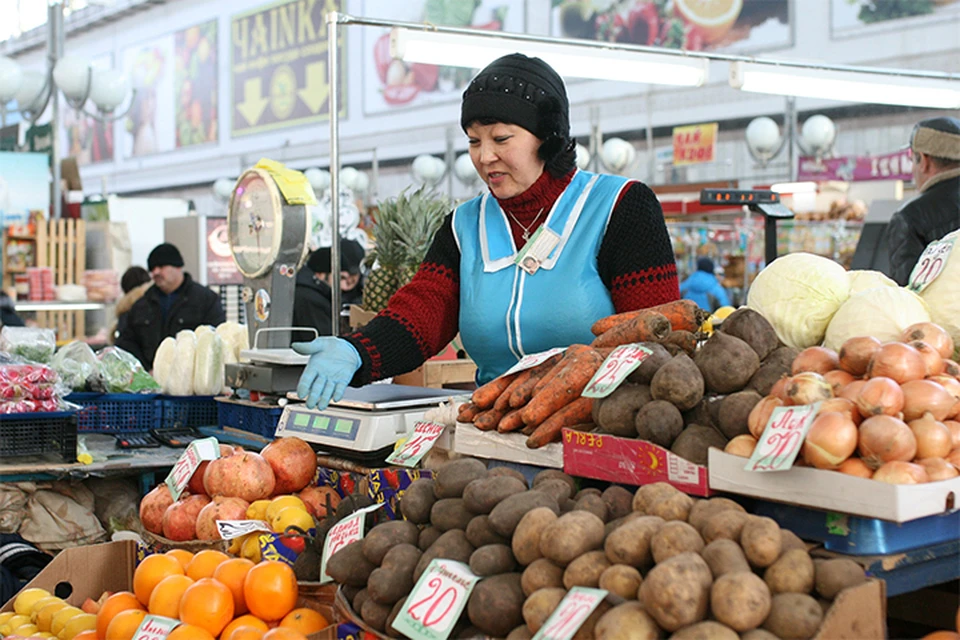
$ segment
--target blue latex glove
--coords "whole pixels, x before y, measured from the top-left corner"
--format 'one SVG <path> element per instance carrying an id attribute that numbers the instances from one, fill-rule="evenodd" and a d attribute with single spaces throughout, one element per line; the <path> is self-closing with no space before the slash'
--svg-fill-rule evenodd
<path id="1" fill-rule="evenodd" d="M 305 400 L 308 408 L 325 409 L 331 400 L 340 401 L 347 386 L 362 363 L 359 353 L 353 345 L 347 341 L 337 337 L 319 337 L 310 342 L 295 342 L 291 346 L 297 353 L 310 356 L 309 361 L 299 381 L 296 395 Z"/>

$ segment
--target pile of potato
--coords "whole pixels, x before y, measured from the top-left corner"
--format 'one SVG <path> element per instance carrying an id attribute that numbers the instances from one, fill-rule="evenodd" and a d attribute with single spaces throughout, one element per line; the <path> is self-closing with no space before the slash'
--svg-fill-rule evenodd
<path id="1" fill-rule="evenodd" d="M 595 401 L 593 405 L 593 421 L 602 432 L 622 437 L 635 437 L 655 443 L 696 464 L 706 465 L 709 447 L 724 448 L 729 439 L 748 432 L 747 419 L 754 406 L 765 396 L 776 381 L 788 374 L 797 350 L 782 345 L 770 323 L 754 310 L 742 308 L 725 319 L 721 327 L 691 356 L 686 353 L 672 355 L 661 343 L 642 343 L 653 352 L 609 397 Z"/>

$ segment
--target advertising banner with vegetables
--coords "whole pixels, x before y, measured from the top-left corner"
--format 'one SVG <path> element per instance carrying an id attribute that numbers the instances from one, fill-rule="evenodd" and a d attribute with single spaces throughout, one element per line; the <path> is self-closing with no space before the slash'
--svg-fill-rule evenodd
<path id="1" fill-rule="evenodd" d="M 555 36 L 698 51 L 757 51 L 788 47 L 793 45 L 791 0 L 715 0 L 709 3 L 698 0 L 675 0 L 669 3 L 657 0 L 552 0 L 551 35 Z"/>
<path id="2" fill-rule="evenodd" d="M 831 0 L 831 35 L 836 38 L 883 31 L 907 29 L 960 18 L 960 0 Z"/>
<path id="3" fill-rule="evenodd" d="M 476 70 L 419 63 L 409 64 L 390 58 L 389 29 L 363 29 L 363 112 L 368 115 L 395 111 L 400 108 L 417 107 L 438 103 L 459 101 L 462 91 Z M 364 2 L 363 15 L 375 15 L 382 19 L 413 22 L 426 22 L 437 25 L 523 33 L 525 29 L 523 0 L 408 0 L 402 3 Z"/>
<path id="4" fill-rule="evenodd" d="M 175 107 L 176 133 L 176 144 L 177 148 L 217 141 L 217 115 L 218 74 L 217 53 L 217 20 L 211 21 L 176 32 L 174 38 L 174 67 L 176 100 Z"/>
<path id="5" fill-rule="evenodd" d="M 175 104 L 174 77 L 174 35 L 170 34 L 123 50 L 122 67 L 136 92 L 131 109 L 123 121 L 122 152 L 125 158 L 154 154 L 172 150 L 175 143 L 175 110 L 169 107 Z"/>

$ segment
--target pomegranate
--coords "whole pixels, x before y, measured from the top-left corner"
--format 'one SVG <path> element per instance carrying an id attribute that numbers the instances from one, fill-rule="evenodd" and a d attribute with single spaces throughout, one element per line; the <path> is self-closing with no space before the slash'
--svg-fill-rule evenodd
<path id="1" fill-rule="evenodd" d="M 317 468 L 317 462 L 316 455 L 311 446 L 301 439 L 294 437 L 283 437 L 275 440 L 262 449 L 261 454 L 267 461 L 272 469 L 276 479 L 274 494 L 286 494 L 300 491 L 314 480 Z"/>
<path id="2" fill-rule="evenodd" d="M 239 498 L 216 496 L 213 501 L 204 506 L 197 516 L 196 523 L 196 537 L 200 540 L 217 540 L 221 539 L 216 523 L 217 520 L 241 520 L 246 519 L 246 511 L 249 506 L 247 502 Z"/>
<path id="3" fill-rule="evenodd" d="M 340 496 L 333 487 L 325 486 L 311 486 L 303 489 L 299 494 L 300 499 L 303 501 L 311 515 L 318 519 L 324 519 L 328 514 L 328 498 L 330 511 L 335 510 L 341 500 Z"/>
<path id="4" fill-rule="evenodd" d="M 209 495 L 218 495 L 241 498 L 248 502 L 266 498 L 272 495 L 276 484 L 274 473 L 269 463 L 259 454 L 248 452 L 243 452 L 209 462 L 204 475 L 204 486 Z"/>
<path id="5" fill-rule="evenodd" d="M 155 534 L 162 534 L 162 524 L 164 513 L 170 505 L 174 503 L 172 496 L 166 484 L 162 483 L 145 495 L 140 504 L 139 515 L 144 528 L 148 531 Z"/>
<path id="6" fill-rule="evenodd" d="M 211 500 L 207 495 L 189 495 L 168 507 L 163 516 L 163 535 L 170 540 L 180 541 L 196 540 L 196 524 L 199 513 Z"/>
<path id="7" fill-rule="evenodd" d="M 190 479 L 187 489 L 191 494 L 207 494 L 203 482 L 204 473 L 210 461 L 202 461 Z M 220 452 L 220 457 L 227 457 L 237 452 L 233 446 L 225 444 L 219 444 Z"/>

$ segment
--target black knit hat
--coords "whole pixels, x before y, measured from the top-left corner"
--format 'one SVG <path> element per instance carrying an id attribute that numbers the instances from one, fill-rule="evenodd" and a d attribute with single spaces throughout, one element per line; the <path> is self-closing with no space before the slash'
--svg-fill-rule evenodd
<path id="1" fill-rule="evenodd" d="M 154 248 L 149 255 L 147 263 L 149 272 L 155 268 L 164 266 L 183 267 L 184 263 L 182 256 L 177 247 L 169 243 L 163 243 Z"/>
<path id="2" fill-rule="evenodd" d="M 461 125 L 464 130 L 476 120 L 492 120 L 520 126 L 545 141 L 552 137 L 567 139 L 569 135 L 569 104 L 563 80 L 548 64 L 538 58 L 517 53 L 504 56 L 494 61 L 476 75 L 464 91 L 461 110 Z"/>
<path id="3" fill-rule="evenodd" d="M 356 241 L 348 239 L 342 239 L 340 245 L 341 271 L 346 271 L 353 275 L 359 274 L 361 264 L 365 254 L 363 247 Z M 307 267 L 316 273 L 329 273 L 331 265 L 331 247 L 321 247 L 310 255 L 307 262 Z"/>

